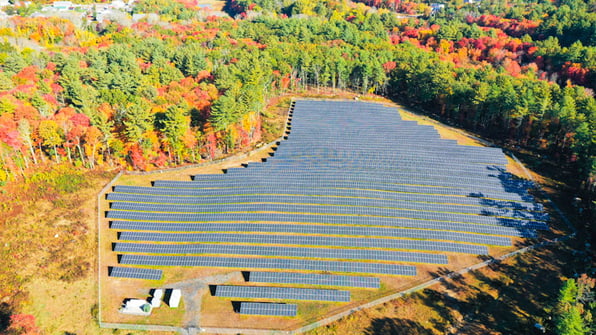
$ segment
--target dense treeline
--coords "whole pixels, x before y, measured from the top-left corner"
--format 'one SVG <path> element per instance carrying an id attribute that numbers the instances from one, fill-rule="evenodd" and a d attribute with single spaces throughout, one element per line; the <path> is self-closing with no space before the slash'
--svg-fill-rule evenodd
<path id="1" fill-rule="evenodd" d="M 594 293 L 594 289 L 596 285 L 596 280 L 583 274 L 576 279 L 570 279 L 566 280 L 560 290 L 557 302 L 554 307 L 555 319 L 555 333 L 559 335 L 572 335 L 593 334 L 596 329 L 596 323 L 593 318 L 596 311 L 596 301 Z"/>
<path id="2" fill-rule="evenodd" d="M 577 169 L 584 178 L 593 173 L 596 106 L 592 91 L 579 85 L 594 85 L 593 16 L 589 6 L 579 0 L 570 0 L 565 4 L 539 4 L 541 19 L 534 17 L 529 5 L 521 4 L 497 11 L 497 3 L 483 2 L 479 7 L 451 5 L 428 18 L 400 18 L 388 9 L 373 10 L 362 4 L 351 6 L 343 2 L 324 1 L 250 2 L 230 2 L 242 19 L 235 20 L 197 14 L 196 2 L 165 2 L 161 0 L 139 1 L 134 12 L 157 11 L 168 24 L 136 23 L 128 28 L 108 21 L 79 28 L 64 19 L 10 17 L 0 30 L 4 40 L 0 47 L 0 127 L 2 180 L 25 174 L 28 168 L 51 161 L 66 161 L 89 167 L 106 164 L 145 169 L 208 159 L 260 140 L 263 107 L 268 98 L 283 91 L 325 87 L 384 94 L 436 113 L 492 137 L 545 151 Z M 571 7 L 588 21 L 581 25 L 563 15 Z M 578 32 L 572 41 L 567 32 Z"/>

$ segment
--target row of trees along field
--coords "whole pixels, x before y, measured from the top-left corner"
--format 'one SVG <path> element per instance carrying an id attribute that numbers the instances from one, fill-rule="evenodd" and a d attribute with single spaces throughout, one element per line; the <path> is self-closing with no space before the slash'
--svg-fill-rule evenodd
<path id="1" fill-rule="evenodd" d="M 367 3 L 382 9 L 327 0 L 301 0 L 280 2 L 239 0 L 228 3 L 238 19 L 206 15 L 196 9 L 196 3 L 159 0 L 141 0 L 134 11 L 157 11 L 167 22 L 124 25 L 114 22 L 87 23 L 77 28 L 67 19 L 12 17 L 0 23 L 0 101 L 1 181 L 27 174 L 29 167 L 62 161 L 91 168 L 103 164 L 143 169 L 201 161 L 260 140 L 263 107 L 268 98 L 279 93 L 311 87 L 329 87 L 384 94 L 449 118 L 489 136 L 547 152 L 576 170 L 583 179 L 594 173 L 595 120 L 594 77 L 596 32 L 593 6 L 579 0 L 567 0 L 561 3 L 508 3 L 486 1 L 477 6 L 448 3 L 445 9 L 429 17 L 400 17 L 392 11 L 408 11 L 386 2 Z"/>

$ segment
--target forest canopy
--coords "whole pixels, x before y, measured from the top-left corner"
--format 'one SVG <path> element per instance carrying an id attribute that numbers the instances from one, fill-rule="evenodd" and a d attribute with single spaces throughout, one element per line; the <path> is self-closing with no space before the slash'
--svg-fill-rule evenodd
<path id="1" fill-rule="evenodd" d="M 27 17 L 27 10 L 0 22 L 0 182 L 19 177 L 35 166 L 63 162 L 91 168 L 108 164 L 142 170 L 202 161 L 257 143 L 261 138 L 264 107 L 269 98 L 283 93 L 323 87 L 384 95 L 453 121 L 493 139 L 543 152 L 576 172 L 582 180 L 595 174 L 596 104 L 594 100 L 596 57 L 596 20 L 593 3 L 579 0 L 527 3 L 489 1 L 461 3 L 453 0 L 437 11 L 422 3 L 374 0 L 359 3 L 325 0 L 272 1 L 268 0 L 232 0 L 226 6 L 234 19 L 200 10 L 196 1 L 140 0 L 131 13 L 158 13 L 161 21 L 142 20 L 128 25 L 116 22 L 86 20 L 79 26 L 58 17 Z"/>

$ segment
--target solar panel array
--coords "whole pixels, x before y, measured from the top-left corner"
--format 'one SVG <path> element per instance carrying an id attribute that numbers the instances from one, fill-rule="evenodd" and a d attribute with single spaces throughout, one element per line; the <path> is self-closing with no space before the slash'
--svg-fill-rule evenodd
<path id="1" fill-rule="evenodd" d="M 299 300 L 316 301 L 341 302 L 350 302 L 350 292 L 342 290 L 320 289 L 285 287 L 250 286 L 216 285 L 214 291 L 213 295 L 217 297 L 236 298 L 267 299 Z"/>
<path id="2" fill-rule="evenodd" d="M 421 253 L 378 250 L 323 248 L 290 247 L 286 246 L 281 247 L 263 246 L 237 245 L 231 245 L 226 248 L 222 248 L 220 244 L 163 244 L 141 243 L 115 243 L 114 252 L 169 254 L 215 254 L 238 255 L 269 256 L 276 256 L 310 258 L 339 259 L 404 262 L 439 264 L 447 264 L 447 259 L 446 255 Z"/>
<path id="3" fill-rule="evenodd" d="M 108 275 L 111 277 L 127 278 L 138 279 L 143 279 L 160 280 L 162 276 L 162 270 L 156 269 L 139 268 L 125 267 L 110 267 Z"/>
<path id="4" fill-rule="evenodd" d="M 292 235 L 246 234 L 226 234 L 222 233 L 214 234 L 195 234 L 130 232 L 126 231 L 119 233 L 119 241 L 144 241 L 178 243 L 224 243 L 221 248 L 225 248 L 230 244 L 253 244 L 286 245 L 320 246 L 333 247 L 381 249 L 420 250 L 426 251 L 449 252 L 482 255 L 489 254 L 486 246 L 482 245 L 435 241 L 419 240 L 361 237 L 350 238 L 346 237 L 324 236 Z"/>
<path id="5" fill-rule="evenodd" d="M 297 312 L 297 304 L 270 303 L 254 302 L 244 302 L 240 302 L 238 314 L 251 315 L 274 316 L 287 316 L 292 317 L 296 316 Z"/>
<path id="6" fill-rule="evenodd" d="M 373 277 L 351 276 L 334 275 L 307 273 L 279 272 L 267 272 L 251 271 L 248 275 L 248 281 L 253 282 L 287 284 L 306 284 L 311 285 L 334 286 L 365 288 L 380 288 L 380 282 L 379 278 Z"/>
<path id="7" fill-rule="evenodd" d="M 243 258 L 223 257 L 201 256 L 172 256 L 150 255 L 138 255 L 124 254 L 119 256 L 119 264 L 155 266 L 181 266 L 235 268 L 240 269 L 273 269 L 296 270 L 344 272 L 374 274 L 412 276 L 416 275 L 416 269 L 414 266 L 393 264 L 360 262 L 350 261 L 332 261 L 322 260 L 300 259 L 262 258 Z"/>
<path id="8" fill-rule="evenodd" d="M 401 119 L 395 109 L 378 104 L 349 101 L 320 101 L 300 100 L 295 103 L 291 117 L 291 132 L 266 162 L 249 164 L 244 168 L 230 168 L 223 174 L 196 175 L 189 181 L 156 180 L 151 187 L 117 185 L 107 197 L 111 207 L 106 216 L 119 237 L 112 247 L 121 264 L 152 266 L 191 266 L 232 268 L 250 271 L 250 281 L 283 284 L 325 285 L 353 287 L 379 287 L 379 278 L 313 273 L 319 272 L 414 276 L 416 263 L 446 264 L 448 259 L 445 253 L 488 254 L 488 246 L 511 246 L 511 237 L 535 238 L 538 230 L 548 230 L 548 216 L 541 205 L 528 193 L 531 183 L 517 179 L 506 171 L 507 160 L 501 149 L 460 145 L 455 141 L 441 138 L 435 128 Z M 260 272 L 256 269 L 286 270 L 291 272 Z"/>

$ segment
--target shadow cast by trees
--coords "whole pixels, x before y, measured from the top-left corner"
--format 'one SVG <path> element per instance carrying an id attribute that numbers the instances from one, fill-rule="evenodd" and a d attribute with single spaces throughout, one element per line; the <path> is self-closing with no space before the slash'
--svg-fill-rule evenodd
<path id="1" fill-rule="evenodd" d="M 482 206 L 481 215 L 485 216 L 489 216 L 497 218 L 497 224 L 504 227 L 510 227 L 516 229 L 521 237 L 529 238 L 533 238 L 537 237 L 536 230 L 547 230 L 549 216 L 544 211 L 544 207 L 540 204 L 536 202 L 532 195 L 528 194 L 529 190 L 535 187 L 534 182 L 519 178 L 510 173 L 506 172 L 505 168 L 498 166 L 487 166 L 487 169 L 491 171 L 488 178 L 497 178 L 502 188 L 503 192 L 509 193 L 514 197 L 502 197 L 499 200 L 499 194 L 493 195 L 479 187 L 479 190 L 473 190 L 466 196 L 474 198 L 478 198 L 478 205 Z"/>
<path id="2" fill-rule="evenodd" d="M 12 310 L 10 305 L 6 303 L 0 303 L 0 334 L 5 334 L 3 333 L 7 330 L 10 325 L 10 315 L 12 314 Z"/>
<path id="3" fill-rule="evenodd" d="M 424 327 L 419 323 L 407 319 L 389 318 L 378 318 L 372 320 L 371 325 L 365 330 L 364 334 L 367 335 L 431 335 L 434 333 L 431 330 Z"/>
<path id="4" fill-rule="evenodd" d="M 556 245 L 549 248 L 540 248 L 528 253 L 522 254 L 505 261 L 494 260 L 491 256 L 479 256 L 483 260 L 493 260 L 485 270 L 470 271 L 465 277 L 455 275 L 444 268 L 440 268 L 432 275 L 436 277 L 442 276 L 447 277 L 439 282 L 442 288 L 426 289 L 411 296 L 439 315 L 428 320 L 433 326 L 426 326 L 441 333 L 484 334 L 495 332 L 506 334 L 540 334 L 533 324 L 538 322 L 544 325 L 549 325 L 549 308 L 555 301 L 562 283 L 561 276 L 572 276 L 573 263 L 580 262 L 573 257 L 572 250 L 564 245 Z"/>
<path id="5" fill-rule="evenodd" d="M 450 290 L 456 292 L 466 288 L 462 285 L 464 284 L 464 280 L 463 276 L 444 267 L 440 267 L 435 271 L 428 272 L 434 278 L 446 277 L 449 279 L 445 280 L 442 278 L 440 279 L 441 285 Z"/>

